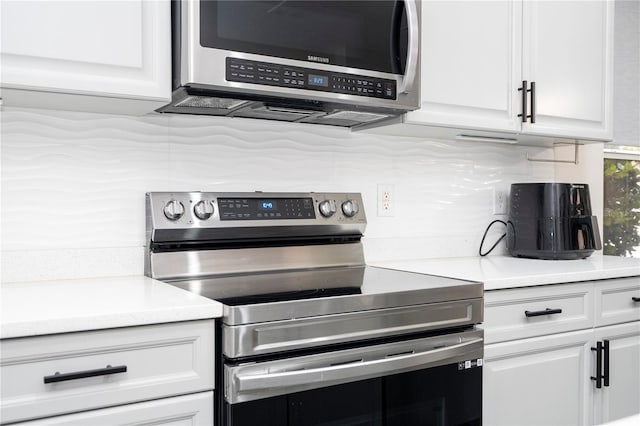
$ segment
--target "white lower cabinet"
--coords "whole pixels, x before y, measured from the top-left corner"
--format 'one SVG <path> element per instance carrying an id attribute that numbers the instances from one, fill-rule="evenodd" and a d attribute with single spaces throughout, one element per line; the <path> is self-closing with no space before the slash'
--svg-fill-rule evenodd
<path id="1" fill-rule="evenodd" d="M 134 425 L 141 426 L 145 425 L 152 426 L 174 426 L 213 425 L 213 392 L 204 392 L 196 394 L 176 397 L 85 412 L 33 421 L 19 423 L 15 425 L 26 426 L 46 426 L 50 425 L 83 426 L 93 425 L 126 426 Z"/>
<path id="2" fill-rule="evenodd" d="M 570 333 L 562 333 L 549 337 L 540 337 L 487 345 L 485 349 L 483 372 L 483 421 L 485 425 L 577 425 L 590 423 L 591 391 L 589 363 L 592 331 L 588 330 Z"/>
<path id="3" fill-rule="evenodd" d="M 1 385 L 0 420 L 2 424 L 36 420 L 41 424 L 130 424 L 124 420 L 128 417 L 139 419 L 131 424 L 194 424 L 190 418 L 206 420 L 196 424 L 211 424 L 205 421 L 212 416 L 214 380 L 214 319 L 120 328 L 9 339 L 1 340 L 0 365 Z M 181 396 L 200 395 L 185 399 Z"/>
<path id="4" fill-rule="evenodd" d="M 609 375 L 608 386 L 605 382 L 602 388 L 595 391 L 594 412 L 595 424 L 601 424 L 640 413 L 640 322 L 634 322 L 625 324 L 599 328 L 595 332 L 595 341 L 609 341 Z"/>
<path id="5" fill-rule="evenodd" d="M 485 347 L 483 389 L 483 421 L 485 425 L 591 425 L 604 423 L 640 413 L 640 302 L 640 280 L 636 277 L 590 282 L 550 285 L 485 292 Z"/>

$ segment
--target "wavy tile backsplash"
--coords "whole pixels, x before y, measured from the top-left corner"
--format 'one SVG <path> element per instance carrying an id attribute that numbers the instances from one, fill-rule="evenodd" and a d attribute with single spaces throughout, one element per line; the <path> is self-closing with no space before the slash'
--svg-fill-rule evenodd
<path id="1" fill-rule="evenodd" d="M 364 244 L 368 261 L 417 257 L 475 256 L 483 231 L 490 221 L 500 217 L 492 215 L 492 187 L 507 189 L 512 181 L 553 181 L 553 165 L 527 162 L 525 154 L 553 156 L 544 148 L 435 141 L 364 134 L 331 127 L 216 117 L 161 115 L 139 117 L 6 108 L 2 113 L 2 278 L 4 282 L 49 279 L 142 274 L 144 237 L 144 192 L 164 190 L 241 191 L 362 191 L 368 223 Z M 394 217 L 378 217 L 376 209 L 377 184 L 393 184 L 395 193 Z"/>

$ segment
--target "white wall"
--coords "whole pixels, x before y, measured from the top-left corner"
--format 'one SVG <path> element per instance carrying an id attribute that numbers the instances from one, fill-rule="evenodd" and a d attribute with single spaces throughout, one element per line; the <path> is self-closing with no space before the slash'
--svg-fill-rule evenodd
<path id="1" fill-rule="evenodd" d="M 2 114 L 2 209 L 2 278 L 3 282 L 139 274 L 143 273 L 144 222 L 144 192 L 149 191 L 183 190 L 222 191 L 362 191 L 368 223 L 364 241 L 367 261 L 416 257 L 475 256 L 483 231 L 491 220 L 504 217 L 492 215 L 492 187 L 507 189 L 512 182 L 553 181 L 553 164 L 528 162 L 525 155 L 553 157 L 552 149 L 454 142 L 449 143 L 355 133 L 339 128 L 253 120 L 158 114 L 140 118 L 122 116 L 5 108 Z M 395 185 L 395 217 L 388 218 L 375 215 L 378 183 Z M 489 238 L 499 235 L 499 227 Z"/>

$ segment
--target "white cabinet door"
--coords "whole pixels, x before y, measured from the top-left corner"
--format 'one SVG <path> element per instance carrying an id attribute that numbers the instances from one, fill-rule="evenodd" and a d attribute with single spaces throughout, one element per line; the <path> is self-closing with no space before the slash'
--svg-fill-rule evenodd
<path id="1" fill-rule="evenodd" d="M 213 391 L 200 393 L 121 406 L 50 418 L 15 424 L 22 426 L 48 426 L 61 425 L 72 426 L 105 425 L 114 426 L 118 425 L 127 426 L 176 426 L 213 425 Z"/>
<path id="2" fill-rule="evenodd" d="M 0 405 L 0 423 L 8 423 L 142 401 L 214 389 L 214 324 L 211 319 L 173 323 L 28 337 L 3 340 L 0 355 L 1 394 Z"/>
<path id="3" fill-rule="evenodd" d="M 595 389 L 594 418 L 597 425 L 640 413 L 640 321 L 595 329 L 595 341 L 609 340 L 609 386 L 604 386 L 600 389 Z"/>
<path id="4" fill-rule="evenodd" d="M 590 368 L 591 362 L 590 350 L 593 330 L 580 331 L 493 344 L 485 346 L 483 373 L 483 425 L 575 425 L 591 423 L 591 396 Z"/>
<path id="5" fill-rule="evenodd" d="M 613 39 L 613 24 L 614 2 L 603 0 L 593 1 L 523 1 L 523 80 L 535 83 L 535 123 L 523 123 L 523 133 L 591 139 L 612 139 Z"/>
<path id="6" fill-rule="evenodd" d="M 521 70 L 520 48 L 521 42 L 521 3 L 508 1 L 476 2 L 426 1 L 422 3 L 421 44 L 421 109 L 407 114 L 406 122 L 515 132 L 521 128 L 514 108 L 520 108 L 516 102 Z"/>
<path id="7" fill-rule="evenodd" d="M 1 25 L 2 44 L 1 48 L 3 101 L 5 105 L 30 106 L 61 109 L 108 110 L 117 98 L 130 101 L 117 104 L 121 107 L 141 108 L 141 112 L 151 111 L 169 101 L 171 94 L 171 73 L 170 2 L 137 0 L 115 1 L 10 1 L 2 1 Z M 148 101 L 147 105 L 141 107 L 131 100 Z"/>
<path id="8" fill-rule="evenodd" d="M 606 0 L 558 1 L 510 0 L 506 1 L 423 1 L 421 31 L 421 109 L 405 114 L 402 123 L 396 122 L 381 128 L 377 133 L 446 138 L 472 136 L 499 142 L 549 143 L 557 138 L 590 141 L 611 140 L 613 136 L 613 32 L 614 2 Z M 535 83 L 534 109 L 535 123 L 523 122 L 523 92 L 518 90 L 524 80 Z M 531 114 L 531 94 L 526 93 L 526 115 Z"/>
<path id="9" fill-rule="evenodd" d="M 627 322 L 640 321 L 640 277 L 629 277 L 627 278 L 622 278 L 602 280 L 595 282 L 595 327 L 609 325 Z"/>

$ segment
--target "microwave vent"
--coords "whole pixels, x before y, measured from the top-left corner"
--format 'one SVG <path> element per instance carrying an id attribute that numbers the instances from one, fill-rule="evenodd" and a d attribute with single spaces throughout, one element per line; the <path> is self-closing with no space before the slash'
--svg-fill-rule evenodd
<path id="1" fill-rule="evenodd" d="M 364 112 L 354 111 L 340 111 L 324 116 L 323 119 L 332 120 L 342 120 L 363 123 L 371 122 L 390 117 L 390 115 Z"/>
<path id="2" fill-rule="evenodd" d="M 356 126 L 362 124 L 380 120 L 390 117 L 392 115 L 353 111 L 339 111 L 337 112 L 318 117 L 313 117 L 303 120 L 303 122 L 308 123 L 331 125 L 337 126 L 350 127 Z"/>
<path id="3" fill-rule="evenodd" d="M 244 104 L 248 103 L 248 101 L 234 99 L 203 96 L 189 96 L 174 105 L 174 107 L 189 107 L 202 108 L 225 109 L 229 110 L 234 109 Z"/>

